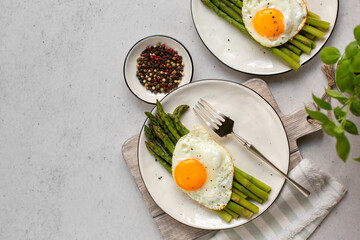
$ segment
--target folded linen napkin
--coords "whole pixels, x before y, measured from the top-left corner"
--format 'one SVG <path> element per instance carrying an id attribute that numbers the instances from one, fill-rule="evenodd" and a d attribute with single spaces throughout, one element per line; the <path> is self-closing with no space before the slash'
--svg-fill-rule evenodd
<path id="1" fill-rule="evenodd" d="M 320 170 L 308 159 L 303 159 L 289 174 L 292 178 L 312 192 L 308 199 L 300 193 L 290 184 L 286 183 L 281 193 L 274 203 L 260 216 L 254 220 L 242 226 L 232 229 L 222 230 L 211 237 L 211 240 L 224 240 L 243 239 L 247 240 L 256 239 L 277 239 L 281 240 L 296 239 L 307 239 L 311 234 L 318 227 L 321 222 L 330 212 L 336 204 L 340 202 L 347 190 L 333 178 Z"/>

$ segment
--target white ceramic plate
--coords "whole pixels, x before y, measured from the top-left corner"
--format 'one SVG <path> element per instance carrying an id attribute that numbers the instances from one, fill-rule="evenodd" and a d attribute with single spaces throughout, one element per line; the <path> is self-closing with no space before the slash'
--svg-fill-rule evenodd
<path id="1" fill-rule="evenodd" d="M 233 69 L 241 72 L 260 75 L 272 75 L 287 72 L 292 69 L 269 52 L 264 49 L 248 37 L 244 35 L 237 29 L 227 22 L 218 16 L 210 9 L 199 0 L 191 0 L 191 10 L 194 24 L 201 39 L 210 52 L 224 64 Z M 316 40 L 316 46 L 309 55 L 305 53 L 301 54 L 300 63 L 302 65 L 311 60 L 323 47 L 330 36 L 335 26 L 337 18 L 339 4 L 338 0 L 329 0 L 325 1 L 319 0 L 307 0 L 307 6 L 309 10 L 321 16 L 321 19 L 330 22 L 330 28 L 326 32 L 324 38 Z"/>
<path id="2" fill-rule="evenodd" d="M 167 36 L 159 35 L 153 35 L 140 40 L 131 48 L 126 57 L 123 70 L 125 81 L 128 87 L 132 93 L 140 99 L 148 103 L 155 104 L 157 99 L 161 99 L 167 94 L 163 93 L 159 93 L 155 94 L 147 90 L 140 82 L 136 75 L 137 68 L 136 67 L 137 63 L 136 59 L 140 57 L 140 53 L 145 50 L 146 47 L 154 45 L 158 43 L 164 44 L 172 48 L 177 51 L 180 56 L 181 56 L 184 63 L 184 75 L 179 86 L 189 83 L 192 79 L 193 75 L 193 64 L 192 59 L 189 53 L 185 47 L 178 41 L 173 38 Z"/>
<path id="3" fill-rule="evenodd" d="M 240 84 L 228 81 L 218 80 L 201 80 L 178 88 L 165 97 L 161 102 L 166 112 L 172 112 L 179 104 L 188 104 L 190 107 L 180 120 L 190 129 L 201 122 L 196 116 L 192 108 L 200 97 L 206 100 L 220 111 L 229 116 L 235 121 L 234 130 L 254 145 L 277 166 L 284 172 L 288 173 L 289 161 L 289 145 L 283 125 L 278 115 L 268 103 L 254 91 Z M 160 208 L 175 219 L 189 226 L 205 229 L 224 229 L 238 226 L 250 221 L 244 218 L 234 219 L 229 223 L 223 220 L 211 211 L 192 200 L 178 188 L 170 174 L 161 166 L 147 150 L 145 144 L 146 137 L 142 129 L 139 137 L 138 158 L 140 173 L 147 189 L 154 200 Z M 267 165 L 263 164 L 230 136 L 223 138 L 218 137 L 210 129 L 209 132 L 217 142 L 225 147 L 232 157 L 235 165 L 244 171 L 263 181 L 272 187 L 268 200 L 261 204 L 257 204 L 260 208 L 259 213 L 255 214 L 253 219 L 260 215 L 271 205 L 278 195 L 284 184 L 284 179 L 273 172 Z M 148 119 L 144 124 L 149 124 Z M 157 111 L 155 106 L 153 113 Z"/>

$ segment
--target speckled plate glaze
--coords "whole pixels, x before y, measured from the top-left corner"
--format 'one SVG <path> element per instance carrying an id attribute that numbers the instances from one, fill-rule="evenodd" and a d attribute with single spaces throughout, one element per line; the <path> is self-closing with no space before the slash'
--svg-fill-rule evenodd
<path id="1" fill-rule="evenodd" d="M 246 73 L 260 75 L 274 75 L 291 71 L 291 68 L 269 52 L 264 49 L 248 37 L 244 35 L 237 29 L 227 22 L 219 17 L 199 0 L 191 0 L 191 11 L 194 24 L 199 35 L 202 41 L 212 54 L 224 64 L 235 70 Z M 330 27 L 326 32 L 324 38 L 316 40 L 316 47 L 312 50 L 310 54 L 301 54 L 300 62 L 302 66 L 309 61 L 320 51 L 327 41 L 332 33 L 335 26 L 338 14 L 339 0 L 330 0 L 326 1 L 318 0 L 310 0 L 306 2 L 309 10 L 321 16 L 321 19 L 330 22 Z"/>
<path id="2" fill-rule="evenodd" d="M 136 96 L 143 101 L 148 103 L 155 104 L 157 99 L 161 99 L 167 94 L 163 93 L 159 93 L 155 94 L 145 88 L 140 82 L 136 75 L 137 67 L 137 58 L 140 57 L 140 53 L 148 46 L 154 45 L 158 43 L 164 44 L 172 48 L 177 51 L 180 56 L 182 56 L 184 64 L 184 75 L 179 86 L 189 83 L 192 79 L 193 75 L 193 64 L 191 56 L 187 49 L 178 41 L 175 39 L 167 36 L 159 35 L 154 35 L 142 39 L 137 42 L 130 50 L 127 55 L 125 60 L 123 70 L 125 81 L 130 91 Z"/>
<path id="3" fill-rule="evenodd" d="M 170 112 L 181 104 L 187 104 L 191 107 L 181 118 L 182 122 L 190 129 L 195 125 L 202 124 L 194 113 L 192 108 L 200 97 L 206 100 L 220 111 L 229 116 L 235 121 L 234 131 L 238 133 L 254 145 L 277 166 L 284 172 L 288 173 L 289 163 L 289 146 L 283 124 L 274 109 L 262 97 L 252 90 L 240 84 L 228 81 L 214 79 L 197 81 L 180 87 L 169 94 L 161 101 L 166 112 Z M 148 151 L 145 145 L 146 137 L 142 128 L 139 138 L 138 153 L 138 162 L 141 175 L 147 189 L 152 197 L 159 207 L 172 217 L 180 222 L 193 227 L 205 229 L 224 229 L 236 227 L 249 222 L 244 218 L 234 219 L 228 224 L 213 212 L 192 200 L 178 188 L 172 177 L 154 158 Z M 268 184 L 272 187 L 268 200 L 259 206 L 260 210 L 250 221 L 260 215 L 272 204 L 279 194 L 284 184 L 284 179 L 276 174 L 266 165 L 250 153 L 232 137 L 219 138 L 215 133 L 209 130 L 210 134 L 217 142 L 225 147 L 231 155 L 236 166 Z M 150 120 L 146 120 L 144 124 L 148 124 Z M 156 113 L 156 106 L 152 112 Z"/>

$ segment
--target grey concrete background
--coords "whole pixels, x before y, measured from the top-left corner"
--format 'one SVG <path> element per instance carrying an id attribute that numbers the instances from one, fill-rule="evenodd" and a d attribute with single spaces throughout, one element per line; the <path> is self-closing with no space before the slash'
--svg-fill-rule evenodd
<path id="1" fill-rule="evenodd" d="M 144 1 L 56 0 L 38 1 L 0 0 L 0 239 L 161 239 L 160 234 L 149 214 L 121 156 L 121 147 L 125 140 L 139 132 L 145 117 L 143 112 L 151 109 L 152 105 L 141 102 L 126 87 L 122 71 L 125 55 L 135 42 L 148 35 L 161 34 L 172 36 L 182 42 L 192 54 L 195 69 L 194 80 L 205 78 L 220 78 L 243 82 L 254 76 L 236 72 L 221 64 L 204 46 L 197 35 L 191 18 L 189 1 L 170 0 Z M 299 144 L 303 156 L 311 159 L 347 187 L 350 191 L 310 239 L 358 239 L 360 214 L 358 204 L 360 198 L 359 177 L 360 164 L 351 159 L 360 155 L 360 142 L 358 136 L 351 136 L 352 152 L 346 165 L 337 158 L 334 146 L 335 140 L 319 133 L 303 138 Z M 280 107 L 285 114 L 302 107 L 305 102 L 311 101 L 311 93 L 321 95 L 327 82 L 320 69 L 322 65 L 318 56 L 298 71 L 271 77 L 262 77 L 269 85 Z M 341 0 L 338 23 L 332 36 L 327 45 L 335 46 L 343 50 L 352 37 L 352 31 L 355 25 L 359 24 L 360 0 Z M 358 123 L 359 119 L 352 119 Z"/>

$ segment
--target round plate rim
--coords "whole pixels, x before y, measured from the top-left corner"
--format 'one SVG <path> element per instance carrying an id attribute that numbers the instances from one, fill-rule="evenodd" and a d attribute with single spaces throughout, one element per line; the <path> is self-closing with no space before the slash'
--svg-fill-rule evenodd
<path id="1" fill-rule="evenodd" d="M 145 188 L 149 194 L 151 198 L 156 204 L 160 209 L 173 219 L 178 222 L 186 225 L 192 227 L 200 229 L 209 230 L 220 230 L 229 229 L 241 226 L 254 220 L 260 216 L 270 208 L 274 203 L 281 193 L 285 185 L 285 179 L 283 182 L 279 192 L 272 203 L 261 213 L 244 223 L 240 224 L 236 226 L 232 226 L 221 228 L 204 228 L 191 225 L 180 221 L 175 218 L 169 214 L 160 206 L 156 202 L 148 188 L 144 180 L 140 167 L 139 150 L 140 152 L 140 140 L 143 133 L 145 125 L 149 118 L 146 118 L 143 124 L 138 137 L 137 150 L 137 158 L 138 168 L 140 175 L 142 181 L 143 181 Z M 189 85 L 193 85 L 201 82 L 214 81 L 221 81 L 239 85 L 248 89 L 257 95 L 265 101 L 273 110 L 280 121 L 286 135 L 286 140 L 288 148 L 288 158 L 289 156 L 288 163 L 289 161 L 288 167 L 285 174 L 288 174 L 290 166 L 290 144 L 287 135 L 284 123 L 281 119 L 279 114 L 271 104 L 262 96 L 254 90 L 247 86 L 246 85 L 229 80 L 210 78 L 208 79 L 204 79 L 198 80 L 192 83 L 188 83 L 181 86 L 175 89 L 174 92 L 183 87 L 187 87 Z M 258 78 L 254 78 L 247 81 L 258 80 L 264 81 Z M 161 102 L 170 95 L 170 93 L 163 98 L 164 99 L 158 100 Z M 151 113 L 156 107 L 155 105 L 151 110 Z"/>
<path id="2" fill-rule="evenodd" d="M 166 35 L 158 34 L 153 34 L 155 35 L 150 35 L 139 40 L 134 44 L 126 54 L 123 66 L 123 76 L 128 89 L 130 90 L 130 92 L 143 102 L 148 103 L 154 105 L 157 103 L 145 100 L 136 94 L 130 86 L 129 86 L 125 71 L 126 65 L 127 67 L 128 58 L 130 54 L 137 45 L 146 40 L 150 38 L 158 37 L 162 38 L 166 38 L 174 41 L 183 47 L 189 58 L 191 65 L 191 75 L 189 79 L 189 82 L 184 83 L 187 84 L 192 83 L 194 71 L 194 66 L 192 57 L 189 51 L 188 50 L 181 42 L 174 38 Z M 174 89 L 164 96 L 164 97 L 168 95 L 171 92 L 175 90 L 176 89 Z"/>
<path id="3" fill-rule="evenodd" d="M 290 72 L 293 70 L 290 68 L 286 70 L 278 72 L 272 73 L 264 73 L 252 72 L 240 70 L 230 66 L 222 61 L 216 54 L 212 52 L 210 48 L 206 45 L 198 30 L 198 28 L 195 23 L 193 10 L 192 5 L 192 4 L 194 0 L 190 0 L 190 8 L 192 20 L 195 27 L 196 32 L 200 39 L 203 44 L 214 57 L 223 64 L 229 68 L 238 72 L 254 75 L 261 76 L 274 76 L 279 75 Z M 314 55 L 309 58 L 303 63 L 300 65 L 303 66 L 308 62 L 314 58 L 325 46 L 328 41 L 332 35 L 336 26 L 336 25 L 338 18 L 340 5 L 340 1 L 338 0 L 337 1 L 337 5 L 336 16 L 333 28 L 331 30 L 328 37 L 324 42 L 324 43 Z"/>

